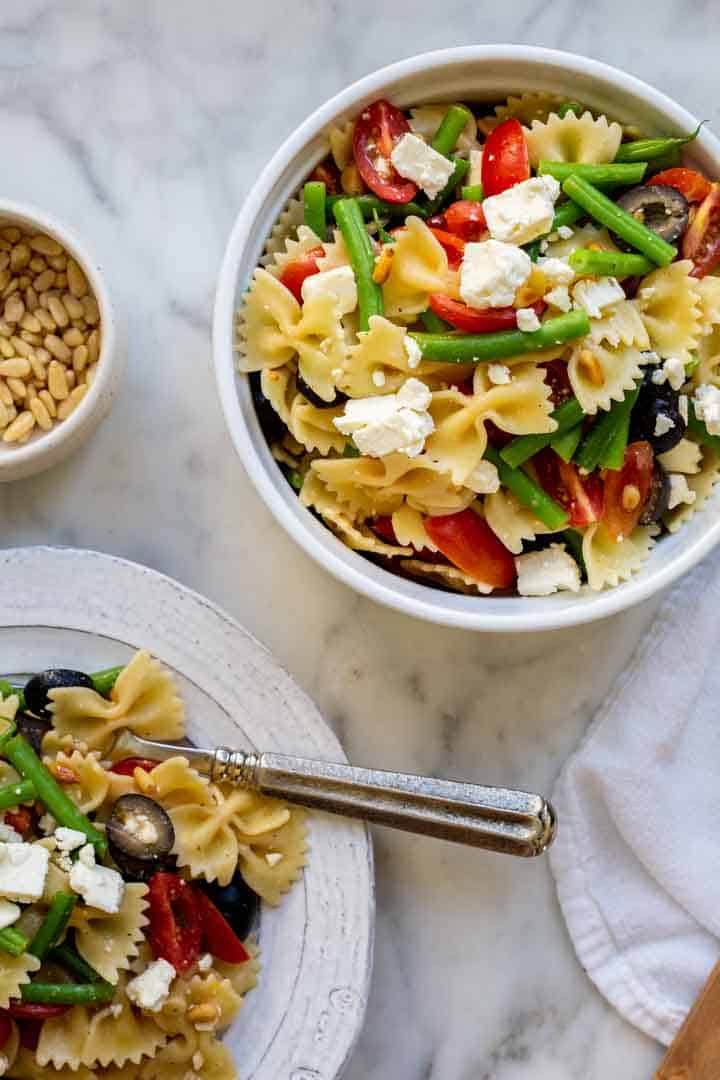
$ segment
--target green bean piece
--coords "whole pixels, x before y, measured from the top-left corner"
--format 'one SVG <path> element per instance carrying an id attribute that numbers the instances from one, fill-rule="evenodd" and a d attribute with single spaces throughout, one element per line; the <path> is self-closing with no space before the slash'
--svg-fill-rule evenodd
<path id="1" fill-rule="evenodd" d="M 99 973 L 86 962 L 72 945 L 66 942 L 51 949 L 49 955 L 50 959 L 56 961 L 68 971 L 89 983 L 103 982 L 103 980 Z"/>
<path id="2" fill-rule="evenodd" d="M 13 687 L 8 681 L 4 679 L 0 679 L 0 697 L 5 698 L 12 695 L 15 692 Z"/>
<path id="3" fill-rule="evenodd" d="M 463 186 L 461 189 L 461 195 L 463 200 L 483 202 L 484 194 L 482 184 L 476 184 L 474 185 Z"/>
<path id="4" fill-rule="evenodd" d="M 34 801 L 38 796 L 36 786 L 32 780 L 24 780 L 5 785 L 0 788 L 0 811 L 3 811 L 14 808 L 23 803 L 29 803 Z"/>
<path id="5" fill-rule="evenodd" d="M 342 457 L 348 459 L 354 459 L 360 457 L 360 451 L 355 447 L 353 443 L 347 442 L 344 447 Z"/>
<path id="6" fill-rule="evenodd" d="M 569 552 L 577 563 L 584 577 L 588 577 L 583 553 L 582 543 L 583 539 L 582 534 L 574 529 L 567 529 L 562 533 L 562 537 Z"/>
<path id="7" fill-rule="evenodd" d="M 43 961 L 54 944 L 62 937 L 78 897 L 74 894 L 59 892 L 53 898 L 48 911 L 44 920 L 34 937 L 27 951 Z"/>
<path id="8" fill-rule="evenodd" d="M 456 188 L 461 185 L 469 170 L 470 166 L 468 161 L 464 159 L 455 157 L 450 157 L 455 166 L 454 171 L 446 186 L 435 199 L 428 202 L 426 210 L 427 216 L 432 216 L 438 213 L 446 207 L 454 199 Z"/>
<path id="9" fill-rule="evenodd" d="M 630 414 L 639 394 L 639 386 L 625 394 L 624 400 L 615 403 L 597 419 L 581 444 L 575 456 L 575 462 L 582 469 L 588 472 L 593 471 L 597 466 L 618 468 L 617 465 L 605 466 L 607 460 L 617 460 L 618 451 L 623 457 L 629 429 Z"/>
<path id="10" fill-rule="evenodd" d="M 357 284 L 359 316 L 359 330 L 364 331 L 369 330 L 369 318 L 374 315 L 384 315 L 384 309 L 382 289 L 373 279 L 375 262 L 372 244 L 365 228 L 363 217 L 356 199 L 347 197 L 336 203 L 333 208 L 335 219 L 343 236 Z"/>
<path id="11" fill-rule="evenodd" d="M 580 103 L 573 101 L 569 101 L 564 103 L 557 109 L 557 115 L 561 118 L 572 112 L 576 115 L 581 115 L 583 111 L 583 107 Z"/>
<path id="12" fill-rule="evenodd" d="M 90 677 L 93 683 L 94 689 L 103 696 L 107 697 L 114 686 L 117 679 L 124 669 L 124 665 L 115 667 L 92 673 Z"/>
<path id="13" fill-rule="evenodd" d="M 22 1001 L 30 1003 L 64 1005 L 97 1004 L 106 1003 L 112 999 L 115 989 L 109 982 L 103 980 L 99 982 L 86 984 L 29 982 L 20 987 Z"/>
<path id="14" fill-rule="evenodd" d="M 516 497 L 524 505 L 528 508 L 551 530 L 558 529 L 568 522 L 568 513 L 554 500 L 522 469 L 514 469 L 507 465 L 493 447 L 487 447 L 485 457 L 497 467 L 500 480 Z"/>
<path id="15" fill-rule="evenodd" d="M 566 464 L 570 462 L 577 448 L 582 437 L 583 425 L 582 421 L 572 427 L 554 436 L 550 441 L 550 446 Z"/>
<path id="16" fill-rule="evenodd" d="M 583 310 L 577 309 L 568 313 L 546 320 L 539 329 L 531 332 L 512 330 L 473 335 L 411 333 L 420 348 L 424 359 L 452 363 L 477 363 L 521 355 L 527 352 L 538 351 L 588 334 L 590 330 L 589 318 Z"/>
<path id="17" fill-rule="evenodd" d="M 361 195 L 355 197 L 364 219 L 372 221 L 374 212 L 384 216 L 398 216 L 404 218 L 411 216 L 426 217 L 428 213 L 427 208 L 414 201 L 406 203 L 393 203 L 387 202 L 373 195 Z M 334 212 L 334 207 L 339 201 L 348 199 L 347 195 L 335 195 L 327 197 L 326 203 L 328 212 Z"/>
<path id="18" fill-rule="evenodd" d="M 700 442 L 717 452 L 720 453 L 720 436 L 710 435 L 704 422 L 698 418 L 695 412 L 694 404 L 691 400 L 689 404 L 687 430 L 696 436 Z"/>
<path id="19" fill-rule="evenodd" d="M 568 262 L 579 275 L 589 274 L 608 275 L 619 277 L 634 276 L 643 276 L 655 269 L 655 264 L 642 255 L 615 251 L 600 251 L 584 248 L 578 248 L 570 254 Z"/>
<path id="20" fill-rule="evenodd" d="M 17 735 L 6 744 L 5 753 L 9 761 L 26 780 L 31 781 L 36 790 L 36 798 L 40 800 L 59 825 L 81 831 L 94 846 L 100 855 L 104 855 L 107 850 L 107 840 L 79 810 L 58 784 L 39 758 L 30 744 L 21 735 Z"/>
<path id="21" fill-rule="evenodd" d="M 448 109 L 431 143 L 431 147 L 439 153 L 449 157 L 463 131 L 472 117 L 471 113 L 464 105 L 452 104 Z"/>
<path id="22" fill-rule="evenodd" d="M 604 165 L 583 163 L 557 162 L 541 160 L 538 167 L 538 175 L 549 175 L 562 182 L 570 176 L 580 176 L 595 186 L 603 188 L 611 188 L 636 184 L 640 183 L 643 179 L 647 166 L 645 162 L 622 164 L 613 163 Z"/>
<path id="23" fill-rule="evenodd" d="M 307 181 L 304 186 L 303 192 L 304 214 L 304 224 L 311 229 L 320 240 L 324 241 L 326 237 L 326 184 L 321 181 Z"/>
<path id="24" fill-rule="evenodd" d="M 663 266 L 668 265 L 677 255 L 676 249 L 661 237 L 613 202 L 581 177 L 572 175 L 562 185 L 564 192 L 587 212 L 596 221 L 605 226 L 657 264 Z"/>
<path id="25" fill-rule="evenodd" d="M 304 476 L 296 469 L 288 469 L 285 474 L 289 484 L 298 494 L 301 490 L 304 482 Z"/>
<path id="26" fill-rule="evenodd" d="M 628 162 L 649 161 L 667 154 L 673 150 L 678 150 L 696 138 L 702 125 L 702 121 L 692 134 L 682 137 L 670 137 L 650 139 L 639 139 L 621 144 L 615 157 L 614 162 L 624 163 Z"/>
<path id="27" fill-rule="evenodd" d="M 6 927 L 0 931 L 0 950 L 14 956 L 20 956 L 27 950 L 29 943 L 27 937 L 13 927 Z"/>
<path id="28" fill-rule="evenodd" d="M 501 450 L 500 455 L 505 462 L 512 468 L 517 468 L 532 457 L 546 446 L 550 444 L 553 439 L 571 429 L 581 422 L 584 416 L 583 410 L 576 398 L 572 397 L 558 406 L 551 415 L 558 425 L 554 432 L 523 435 L 515 438 Z"/>
<path id="29" fill-rule="evenodd" d="M 526 251 L 533 263 L 536 263 L 541 254 L 542 248 L 542 238 L 538 238 L 525 246 L 524 250 Z"/>
<path id="30" fill-rule="evenodd" d="M 556 207 L 551 230 L 552 233 L 564 226 L 569 226 L 575 223 L 581 218 L 586 215 L 582 208 L 570 200 L 569 200 Z"/>
<path id="31" fill-rule="evenodd" d="M 429 333 L 444 334 L 452 329 L 451 325 L 446 322 L 429 307 L 420 315 L 420 319 L 424 327 Z"/>

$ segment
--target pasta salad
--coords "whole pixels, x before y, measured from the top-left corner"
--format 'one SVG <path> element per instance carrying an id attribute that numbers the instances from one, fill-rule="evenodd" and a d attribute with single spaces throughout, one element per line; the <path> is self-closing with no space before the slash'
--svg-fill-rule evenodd
<path id="1" fill-rule="evenodd" d="M 683 148 L 698 134 L 652 138 L 581 105 L 548 94 L 526 93 L 485 109 L 459 103 L 402 109 L 383 99 L 328 132 L 329 152 L 279 218 L 239 308 L 236 336 L 240 371 L 250 377 L 255 406 L 273 455 L 300 499 L 343 543 L 392 572 L 437 587 L 478 595 L 498 592 L 531 596 L 616 586 L 639 568 L 660 536 L 677 531 L 706 500 L 718 476 L 720 442 L 720 184 L 682 163 Z"/>
<path id="2" fill-rule="evenodd" d="M 175 741 L 185 736 L 184 707 L 167 672 L 145 652 L 138 652 L 127 665 L 94 674 L 55 668 L 34 675 L 21 690 L 0 679 L 0 975 L 0 1074 L 20 1080 L 57 1076 L 88 1080 L 171 1080 L 232 1080 L 237 1076 L 231 1055 L 219 1039 L 256 983 L 261 963 L 253 932 L 260 901 L 275 905 L 303 872 L 307 839 L 303 811 L 247 790 L 209 782 L 180 754 L 163 762 L 127 756 L 122 733 Z"/>

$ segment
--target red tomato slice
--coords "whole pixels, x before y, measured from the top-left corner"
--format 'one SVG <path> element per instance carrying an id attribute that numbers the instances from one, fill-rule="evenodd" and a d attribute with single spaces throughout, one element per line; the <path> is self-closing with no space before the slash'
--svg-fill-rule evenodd
<path id="1" fill-rule="evenodd" d="M 319 181 L 325 183 L 326 189 L 326 195 L 333 195 L 340 194 L 342 190 L 340 173 L 334 163 L 329 158 L 316 166 L 309 178 L 311 181 Z"/>
<path id="2" fill-rule="evenodd" d="M 659 172 L 647 180 L 646 184 L 671 186 L 677 190 L 691 203 L 702 202 L 710 192 L 712 184 L 703 175 L 692 169 L 681 167 L 676 167 Z"/>
<path id="3" fill-rule="evenodd" d="M 149 926 L 146 933 L 155 959 L 162 958 L 172 964 L 180 975 L 186 974 L 196 962 L 200 954 L 203 935 L 203 912 L 196 896 L 197 889 L 176 874 L 161 871 L 154 874 L 148 885 L 149 913 Z"/>
<path id="4" fill-rule="evenodd" d="M 109 771 L 118 775 L 133 776 L 135 769 L 138 768 L 146 772 L 150 772 L 162 762 L 156 760 L 137 757 L 130 757 L 122 760 L 115 763 L 110 767 Z"/>
<path id="5" fill-rule="evenodd" d="M 599 474 L 595 472 L 582 478 L 573 463 L 566 463 L 549 446 L 533 458 L 539 483 L 545 491 L 567 511 L 570 516 L 569 524 L 574 527 L 584 527 L 602 519 L 604 508 L 603 482 Z"/>
<path id="6" fill-rule="evenodd" d="M 430 307 L 436 314 L 455 328 L 470 333 L 486 333 L 517 328 L 517 310 L 511 307 L 482 310 L 475 309 L 442 294 L 430 294 L 429 299 Z M 545 307 L 544 301 L 538 301 L 532 306 L 539 317 Z"/>
<path id="7" fill-rule="evenodd" d="M 302 303 L 302 287 L 304 280 L 320 271 L 316 261 L 324 255 L 324 249 L 320 246 L 310 250 L 303 256 L 286 264 L 278 280 L 292 293 L 298 303 Z"/>
<path id="8" fill-rule="evenodd" d="M 575 395 L 569 379 L 567 363 L 559 358 L 540 365 L 545 371 L 544 381 L 551 387 L 551 400 L 556 407 Z"/>
<path id="9" fill-rule="evenodd" d="M 62 1015 L 69 1010 L 71 1006 L 67 1005 L 59 1005 L 32 1003 L 25 1003 L 18 1000 L 11 1000 L 8 1006 L 8 1011 L 11 1016 L 16 1019 L 37 1021 L 41 1021 Z"/>
<path id="10" fill-rule="evenodd" d="M 17 808 L 7 811 L 4 816 L 4 822 L 17 832 L 22 835 L 29 831 L 33 823 L 33 814 L 29 807 L 18 806 Z"/>
<path id="11" fill-rule="evenodd" d="M 406 203 L 413 199 L 419 189 L 416 184 L 399 176 L 390 159 L 395 143 L 405 134 L 411 131 L 408 121 L 402 112 L 386 100 L 380 100 L 365 108 L 355 124 L 353 135 L 353 153 L 356 165 L 366 185 L 380 198 L 393 203 Z"/>
<path id="12" fill-rule="evenodd" d="M 465 246 L 465 241 L 459 237 L 447 231 L 432 226 L 430 230 L 443 248 L 447 256 L 449 269 L 453 270 L 458 269 L 463 259 Z"/>
<path id="13" fill-rule="evenodd" d="M 516 574 L 513 556 L 495 535 L 485 521 L 472 510 L 468 509 L 455 514 L 439 517 L 428 517 L 424 519 L 425 528 L 432 541 L 451 563 L 470 576 L 494 588 L 507 588 L 515 581 Z"/>
<path id="14" fill-rule="evenodd" d="M 483 191 L 486 197 L 498 194 L 530 177 L 529 155 L 521 125 L 517 119 L 511 118 L 498 125 L 488 136 L 483 148 L 481 175 Z"/>
<path id="15" fill-rule="evenodd" d="M 711 190 L 699 207 L 691 224 L 685 234 L 682 247 L 682 257 L 691 259 L 695 264 L 690 276 L 702 278 L 711 272 L 720 262 L 720 182 L 711 184 Z"/>
<path id="16" fill-rule="evenodd" d="M 451 204 L 444 213 L 448 231 L 455 234 L 466 241 L 478 241 L 487 230 L 485 216 L 480 202 L 471 200 L 460 200 Z"/>
<path id="17" fill-rule="evenodd" d="M 192 886 L 202 922 L 203 932 L 203 945 L 212 956 L 231 964 L 241 964 L 246 962 L 250 957 L 242 942 L 237 936 L 228 922 L 206 894 L 196 886 Z"/>
<path id="18" fill-rule="evenodd" d="M 619 540 L 630 535 L 636 526 L 651 494 L 653 481 L 654 455 L 651 445 L 646 441 L 638 441 L 628 445 L 625 450 L 623 467 L 619 470 L 606 470 L 604 476 L 605 500 L 605 524 L 609 533 Z M 626 493 L 628 487 L 637 489 Z"/>

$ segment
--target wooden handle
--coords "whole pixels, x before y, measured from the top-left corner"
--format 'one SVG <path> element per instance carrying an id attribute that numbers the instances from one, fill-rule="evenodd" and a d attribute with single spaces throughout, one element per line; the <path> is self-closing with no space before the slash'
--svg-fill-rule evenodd
<path id="1" fill-rule="evenodd" d="M 720 1075 L 720 961 L 713 970 L 700 994 L 675 1038 L 655 1075 L 655 1080 L 717 1080 Z"/>

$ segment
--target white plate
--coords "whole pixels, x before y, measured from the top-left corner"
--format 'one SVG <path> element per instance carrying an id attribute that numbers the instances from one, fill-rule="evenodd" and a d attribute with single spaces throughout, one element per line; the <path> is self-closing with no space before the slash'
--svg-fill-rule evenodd
<path id="1" fill-rule="evenodd" d="M 4 674 L 27 673 L 55 665 L 94 671 L 124 662 L 138 648 L 147 648 L 173 672 L 187 706 L 189 738 L 201 745 L 223 744 L 258 750 L 274 750 L 345 762 L 345 754 L 315 707 L 265 649 L 236 622 L 205 599 L 152 570 L 107 555 L 70 549 L 32 548 L 0 552 L 0 661 Z M 263 908 L 260 921 L 261 977 L 225 1040 L 234 1052 L 240 1080 L 331 1080 L 340 1074 L 361 1029 L 371 969 L 374 908 L 372 857 L 368 833 L 362 825 L 316 814 L 309 819 L 310 849 L 307 870 L 278 909 Z"/>

